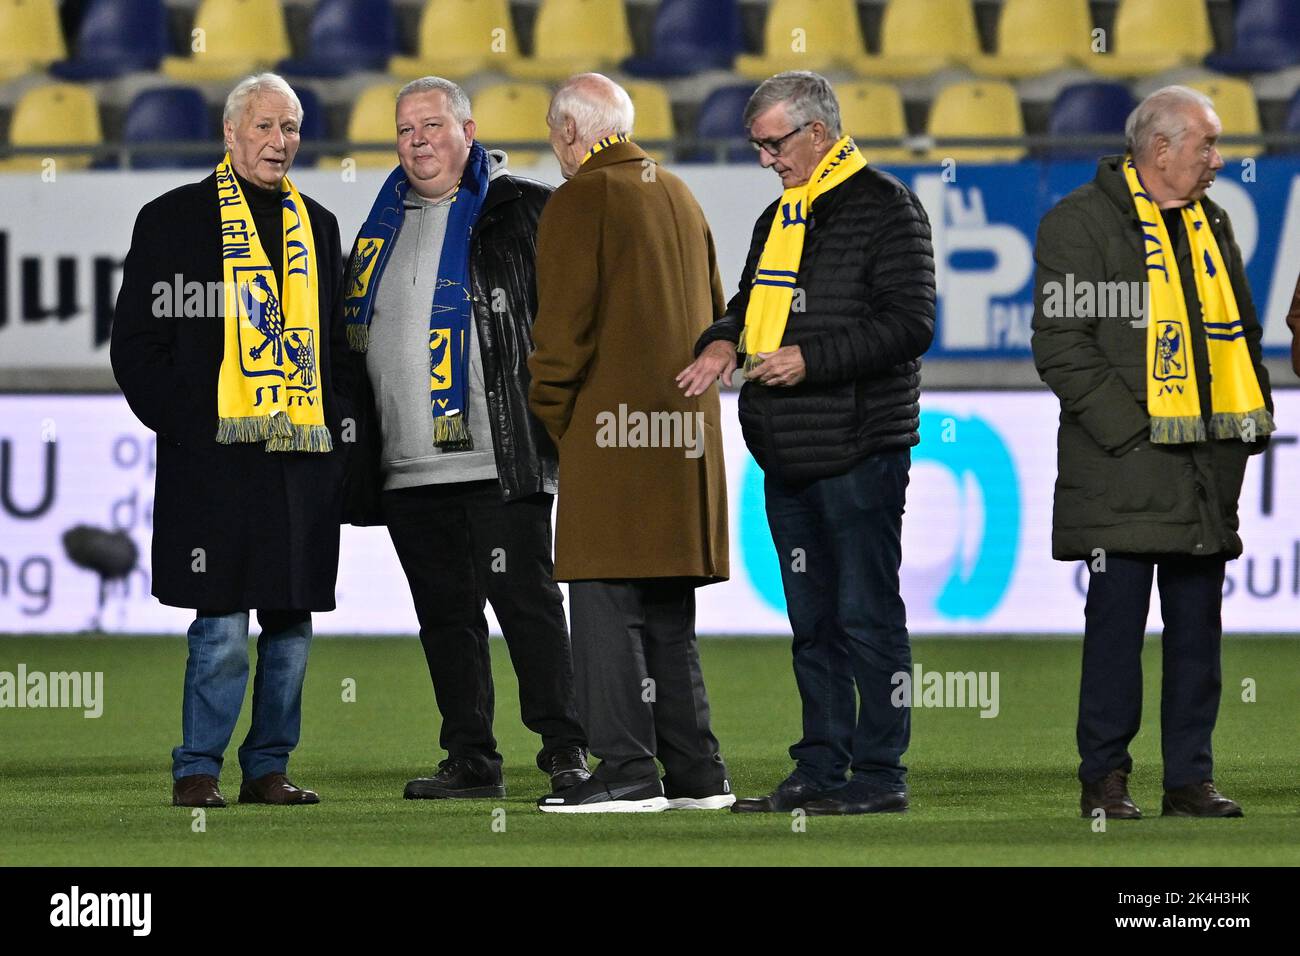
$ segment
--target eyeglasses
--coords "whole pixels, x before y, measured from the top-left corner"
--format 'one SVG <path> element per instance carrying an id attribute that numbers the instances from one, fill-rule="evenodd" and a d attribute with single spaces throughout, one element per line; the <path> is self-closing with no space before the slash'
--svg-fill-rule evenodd
<path id="1" fill-rule="evenodd" d="M 774 157 L 780 156 L 783 145 L 786 140 L 807 128 L 812 121 L 805 123 L 788 133 L 776 139 L 764 140 L 749 139 L 750 145 L 758 152 L 765 150 Z"/>

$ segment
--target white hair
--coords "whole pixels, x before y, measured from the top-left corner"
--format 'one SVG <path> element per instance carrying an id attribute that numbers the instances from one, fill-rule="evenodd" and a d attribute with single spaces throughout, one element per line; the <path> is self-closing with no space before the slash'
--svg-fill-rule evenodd
<path id="1" fill-rule="evenodd" d="M 1128 116 L 1125 127 L 1127 149 L 1134 159 L 1146 159 L 1154 149 L 1156 136 L 1164 136 L 1172 146 L 1177 146 L 1189 129 L 1189 110 L 1193 107 L 1213 108 L 1213 101 L 1203 93 L 1184 86 L 1172 85 L 1157 90 L 1146 97 Z"/>
<path id="2" fill-rule="evenodd" d="M 572 77 L 559 88 L 552 99 L 547 116 L 548 125 L 557 129 L 567 118 L 574 121 L 578 139 L 584 142 L 595 142 L 608 136 L 619 135 L 632 136 L 634 117 L 634 106 L 626 90 L 604 75 L 596 73 L 584 73 Z"/>
<path id="3" fill-rule="evenodd" d="M 463 126 L 472 118 L 470 100 L 463 88 L 451 81 L 438 76 L 425 76 L 408 83 L 399 90 L 395 101 L 399 104 L 404 97 L 429 92 L 441 92 L 445 95 L 449 111 L 455 120 Z"/>
<path id="4" fill-rule="evenodd" d="M 232 89 L 227 98 L 223 113 L 223 121 L 237 125 L 249 107 L 249 101 L 253 96 L 263 93 L 276 93 L 285 96 L 295 107 L 300 125 L 303 118 L 303 111 L 300 99 L 285 79 L 277 74 L 268 72 L 247 76 Z"/>

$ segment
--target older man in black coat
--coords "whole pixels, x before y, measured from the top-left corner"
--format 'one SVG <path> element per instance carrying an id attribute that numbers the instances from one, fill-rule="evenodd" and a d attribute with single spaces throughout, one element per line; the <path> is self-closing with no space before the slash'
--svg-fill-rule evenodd
<path id="1" fill-rule="evenodd" d="M 294 786 L 285 775 L 289 754 L 297 744 L 312 611 L 334 609 L 343 468 L 340 428 L 344 371 L 331 358 L 347 355 L 340 304 L 341 253 L 336 217 L 303 196 L 312 243 L 284 243 L 284 230 L 295 231 L 285 177 L 298 149 L 302 108 L 291 88 L 275 74 L 260 74 L 237 84 L 226 104 L 224 129 L 237 195 L 227 172 L 219 206 L 220 170 L 200 182 L 175 189 L 144 206 L 137 219 L 115 314 L 110 353 L 115 376 L 134 413 L 159 436 L 152 560 L 153 594 L 164 604 L 198 610 L 188 634 L 189 651 L 184 688 L 182 743 L 173 751 L 174 805 L 224 807 L 218 784 L 223 755 L 239 715 L 247 683 L 249 612 L 256 608 L 260 627 L 251 730 L 238 751 L 243 778 L 239 801 L 285 805 L 319 802 L 316 793 Z M 287 328 L 267 297 L 261 308 L 279 323 L 266 338 L 279 358 L 257 383 L 277 383 L 300 404 L 323 404 L 323 422 L 316 423 L 312 450 L 273 451 L 274 443 L 228 432 L 224 412 L 219 433 L 219 379 L 227 403 L 223 363 L 252 368 L 257 350 L 240 338 L 234 352 L 227 345 L 227 322 L 246 322 L 225 298 L 222 209 L 242 195 L 268 262 L 256 286 L 285 290 L 286 267 L 294 275 L 308 247 L 314 250 L 316 334 Z M 277 413 L 296 420 L 301 409 Z"/>

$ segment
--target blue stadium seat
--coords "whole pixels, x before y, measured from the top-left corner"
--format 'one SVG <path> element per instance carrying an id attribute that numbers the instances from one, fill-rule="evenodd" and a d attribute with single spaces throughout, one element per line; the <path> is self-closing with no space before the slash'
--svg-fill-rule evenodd
<path id="1" fill-rule="evenodd" d="M 71 80 L 109 79 L 131 71 L 155 71 L 169 50 L 167 15 L 162 0 L 94 0 L 81 21 L 73 58 L 50 65 L 50 72 L 59 77 Z"/>
<path id="2" fill-rule="evenodd" d="M 1281 132 L 1296 134 L 1300 134 L 1300 90 L 1298 90 L 1291 100 Z M 1289 153 L 1300 152 L 1300 146 L 1282 146 L 1278 150 Z"/>
<path id="3" fill-rule="evenodd" d="M 286 60 L 280 64 L 279 71 L 288 74 L 329 77 L 340 76 L 359 71 L 386 71 L 389 59 L 397 52 L 397 23 L 391 0 L 324 0 L 316 7 L 308 32 L 309 53 L 306 58 Z"/>
<path id="4" fill-rule="evenodd" d="M 1273 71 L 1300 64 L 1300 5 L 1293 0 L 1239 0 L 1234 21 L 1235 46 L 1231 51 L 1207 56 L 1205 63 L 1208 68 L 1229 73 L 1253 73 Z"/>
<path id="5" fill-rule="evenodd" d="M 719 88 L 710 93 L 702 103 L 696 125 L 696 135 L 702 139 L 747 139 L 748 133 L 743 121 L 743 110 L 757 86 L 746 84 Z M 725 161 L 736 163 L 751 163 L 755 161 L 755 154 L 749 145 L 741 145 L 727 149 Z M 715 153 L 707 149 L 683 152 L 679 159 L 685 162 L 713 162 Z"/>
<path id="6" fill-rule="evenodd" d="M 1047 132 L 1054 136 L 1086 135 L 1123 135 L 1126 119 L 1136 105 L 1133 95 L 1124 84 L 1108 82 L 1091 82 L 1073 85 L 1061 90 L 1053 105 Z M 1099 156 L 1103 150 L 1097 147 L 1054 147 L 1047 152 L 1055 158 L 1081 158 Z"/>
<path id="7" fill-rule="evenodd" d="M 177 167 L 182 168 L 214 167 L 221 157 L 220 140 L 209 125 L 207 106 L 199 89 L 178 86 L 157 88 L 141 92 L 132 101 L 127 111 L 123 139 L 127 145 L 165 141 L 204 142 L 211 144 L 210 153 L 155 153 L 130 157 L 133 168 Z"/>
<path id="8" fill-rule="evenodd" d="M 649 57 L 629 58 L 622 66 L 631 75 L 646 77 L 669 77 L 690 75 L 709 69 L 730 70 L 736 55 L 743 50 L 743 33 L 737 0 L 666 0 L 657 13 L 653 30 L 652 53 Z"/>
<path id="9" fill-rule="evenodd" d="M 326 121 L 325 108 L 316 92 L 311 88 L 301 84 L 293 84 L 293 89 L 298 96 L 303 108 L 303 118 L 300 130 L 301 144 L 294 168 L 304 168 L 315 164 L 320 157 L 319 144 L 328 139 L 328 125 Z"/>

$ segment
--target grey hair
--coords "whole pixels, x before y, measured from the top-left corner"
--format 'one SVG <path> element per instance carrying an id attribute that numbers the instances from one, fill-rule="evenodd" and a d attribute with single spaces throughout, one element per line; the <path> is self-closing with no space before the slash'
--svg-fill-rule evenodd
<path id="1" fill-rule="evenodd" d="M 445 95 L 448 107 L 454 119 L 463 126 L 472 116 L 470 100 L 464 89 L 457 84 L 444 78 L 435 76 L 426 76 L 407 83 L 397 93 L 396 104 L 407 96 L 431 92 L 441 92 Z"/>
<path id="2" fill-rule="evenodd" d="M 584 142 L 594 142 L 608 136 L 619 135 L 632 136 L 635 113 L 632 101 L 625 89 L 604 75 L 596 73 L 584 73 L 569 78 L 554 94 L 547 115 L 547 125 L 557 129 L 567 117 L 574 121 L 578 139 Z"/>
<path id="3" fill-rule="evenodd" d="M 295 107 L 300 125 L 303 119 L 303 109 L 299 97 L 285 79 L 276 73 L 264 72 L 248 76 L 240 81 L 228 94 L 223 113 L 223 123 L 229 122 L 236 126 L 249 107 L 249 101 L 255 95 L 262 93 L 277 93 L 286 97 Z"/>
<path id="4" fill-rule="evenodd" d="M 1156 136 L 1163 136 L 1175 147 L 1187 133 L 1189 126 L 1188 108 L 1195 106 L 1213 109 L 1213 101 L 1201 92 L 1184 86 L 1172 85 L 1157 90 L 1146 97 L 1128 116 L 1125 126 L 1126 143 L 1129 153 L 1136 159 L 1146 158 L 1154 147 Z"/>
<path id="5" fill-rule="evenodd" d="M 750 97 L 743 114 L 744 126 L 748 129 L 756 118 L 778 104 L 785 103 L 789 120 L 797 127 L 816 121 L 821 121 L 831 136 L 837 139 L 842 135 L 840 110 L 837 98 L 829 82 L 822 75 L 808 71 L 787 71 L 775 75 L 764 81 Z"/>

